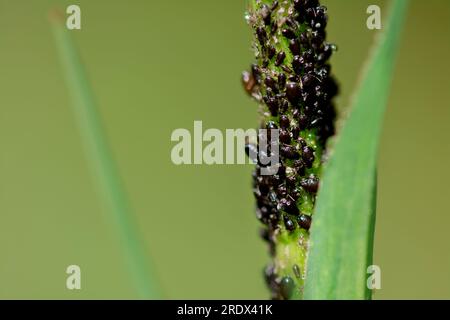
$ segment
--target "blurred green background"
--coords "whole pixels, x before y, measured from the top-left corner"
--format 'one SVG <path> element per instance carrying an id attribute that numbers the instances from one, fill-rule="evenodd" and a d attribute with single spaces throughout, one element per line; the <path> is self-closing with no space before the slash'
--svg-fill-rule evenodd
<path id="1" fill-rule="evenodd" d="M 82 31 L 72 31 L 89 74 L 109 140 L 132 202 L 138 223 L 166 298 L 233 299 L 268 298 L 262 276 L 262 269 L 268 258 L 265 246 L 257 235 L 258 223 L 254 216 L 250 180 L 251 166 L 175 166 L 170 162 L 171 132 L 177 128 L 192 128 L 194 120 L 202 120 L 205 128 L 251 128 L 257 125 L 256 105 L 244 93 L 240 84 L 240 73 L 252 63 L 251 32 L 244 20 L 245 1 L 198 0 L 194 1 L 116 0 L 64 1 L 58 0 L 0 0 L 0 298 L 89 298 L 138 298 L 119 248 L 119 239 L 90 174 L 47 16 L 50 8 L 78 4 L 82 11 Z M 375 293 L 376 299 L 450 298 L 449 188 L 450 170 L 450 88 L 448 75 L 450 67 L 450 3 L 446 0 L 412 0 L 395 75 L 383 135 L 379 165 L 378 209 L 374 263 L 382 269 L 382 289 Z M 333 69 L 341 84 L 342 93 L 338 101 L 341 110 L 347 106 L 375 33 L 366 28 L 366 9 L 369 4 L 379 4 L 386 16 L 387 1 L 371 0 L 324 0 L 330 11 L 329 40 L 338 44 L 339 50 L 333 59 Z M 82 271 L 82 291 L 66 290 L 66 266 L 78 264 Z"/>

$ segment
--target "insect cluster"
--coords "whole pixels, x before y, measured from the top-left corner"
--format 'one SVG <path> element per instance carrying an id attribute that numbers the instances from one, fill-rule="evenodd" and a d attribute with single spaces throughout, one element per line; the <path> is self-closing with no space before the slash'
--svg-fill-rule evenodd
<path id="1" fill-rule="evenodd" d="M 261 175 L 262 164 L 257 163 L 253 176 L 253 186 L 256 199 L 256 216 L 264 225 L 260 235 L 268 242 L 274 262 L 266 268 L 265 275 L 274 299 L 288 299 L 294 294 L 301 295 L 304 281 L 306 255 L 315 197 L 318 190 L 321 165 L 324 157 L 326 140 L 334 133 L 335 108 L 332 101 L 339 89 L 334 79 L 330 74 L 331 68 L 328 61 L 336 47 L 326 41 L 327 9 L 319 4 L 319 0 L 286 0 L 282 1 L 264 0 L 253 0 L 253 7 L 246 17 L 255 34 L 255 48 L 257 63 L 253 64 L 250 71 L 243 73 L 242 81 L 245 91 L 260 104 L 262 120 L 261 129 L 279 129 L 279 147 L 280 163 L 276 175 Z M 259 135 L 258 144 L 264 139 L 271 138 Z M 259 148 L 254 145 L 247 145 L 247 150 Z"/>

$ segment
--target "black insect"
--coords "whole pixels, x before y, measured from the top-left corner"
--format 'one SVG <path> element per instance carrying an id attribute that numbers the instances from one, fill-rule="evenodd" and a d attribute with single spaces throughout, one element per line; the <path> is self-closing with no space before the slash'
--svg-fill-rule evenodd
<path id="1" fill-rule="evenodd" d="M 264 46 L 267 38 L 267 34 L 264 28 L 262 27 L 258 27 L 256 30 L 257 37 L 259 42 L 261 46 Z"/>
<path id="2" fill-rule="evenodd" d="M 279 138 L 280 142 L 287 144 L 290 143 L 291 139 L 290 133 L 287 130 L 281 129 L 279 133 Z"/>
<path id="3" fill-rule="evenodd" d="M 291 40 L 290 40 L 289 44 L 289 48 L 291 51 L 293 55 L 299 55 L 301 54 L 301 50 L 300 43 L 295 39 Z"/>
<path id="4" fill-rule="evenodd" d="M 302 214 L 298 216 L 297 221 L 300 227 L 306 230 L 309 230 L 311 226 L 311 222 L 312 222 L 311 216 L 303 214 Z"/>
<path id="5" fill-rule="evenodd" d="M 303 67 L 304 63 L 303 60 L 299 55 L 295 55 L 292 62 L 292 67 L 295 73 L 298 75 L 302 74 L 304 66 Z"/>
<path id="6" fill-rule="evenodd" d="M 278 87 L 282 92 L 286 85 L 286 75 L 282 72 L 278 74 Z"/>
<path id="7" fill-rule="evenodd" d="M 313 175 L 311 175 L 311 176 L 301 181 L 301 186 L 307 191 L 313 193 L 317 193 L 319 186 L 319 179 Z"/>
<path id="8" fill-rule="evenodd" d="M 299 85 L 297 83 L 293 82 L 288 82 L 286 85 L 286 96 L 290 103 L 294 105 L 295 105 L 300 101 L 301 97 L 301 89 Z"/>
<path id="9" fill-rule="evenodd" d="M 290 39 L 294 39 L 296 37 L 295 33 L 292 29 L 286 28 L 284 29 L 282 29 L 282 35 L 287 38 Z"/>
<path id="10" fill-rule="evenodd" d="M 295 141 L 296 140 L 298 139 L 300 132 L 300 127 L 296 126 L 295 126 L 291 129 L 292 137 Z"/>
<path id="11" fill-rule="evenodd" d="M 280 127 L 284 129 L 287 129 L 290 125 L 290 121 L 287 115 L 281 115 L 280 117 L 279 124 L 280 122 Z"/>
<path id="12" fill-rule="evenodd" d="M 306 146 L 302 148 L 302 158 L 307 167 L 311 167 L 315 159 L 314 153 L 313 149 L 308 146 Z"/>
<path id="13" fill-rule="evenodd" d="M 302 84 L 303 88 L 308 89 L 309 89 L 314 85 L 315 81 L 315 79 L 313 75 L 311 74 L 304 74 L 306 75 L 302 76 Z"/>
<path id="14" fill-rule="evenodd" d="M 265 85 L 270 88 L 271 88 L 274 93 L 276 93 L 278 92 L 277 83 L 275 79 L 269 76 L 267 76 L 264 81 Z"/>
<path id="15" fill-rule="evenodd" d="M 266 49 L 268 50 L 267 53 L 269 59 L 271 59 L 275 56 L 276 52 L 276 49 L 272 46 L 270 46 Z"/>
<path id="16" fill-rule="evenodd" d="M 276 58 L 275 64 L 276 66 L 280 66 L 284 61 L 286 57 L 286 54 L 282 51 L 280 52 L 279 52 Z"/>
<path id="17" fill-rule="evenodd" d="M 276 98 L 272 97 L 267 98 L 266 96 L 264 99 L 264 100 L 267 105 L 269 109 L 269 110 L 274 117 L 278 115 L 279 109 L 279 102 Z"/>
<path id="18" fill-rule="evenodd" d="M 284 157 L 288 159 L 294 160 L 300 158 L 300 155 L 298 151 L 292 146 L 284 144 L 280 146 L 280 154 Z"/>
<path id="19" fill-rule="evenodd" d="M 296 225 L 295 225 L 294 221 L 292 221 L 289 217 L 285 216 L 284 219 L 284 223 L 287 230 L 291 232 L 295 230 L 296 229 Z"/>
<path id="20" fill-rule="evenodd" d="M 265 4 L 263 4 L 260 9 L 261 17 L 263 20 L 265 25 L 268 26 L 271 24 L 271 9 Z"/>

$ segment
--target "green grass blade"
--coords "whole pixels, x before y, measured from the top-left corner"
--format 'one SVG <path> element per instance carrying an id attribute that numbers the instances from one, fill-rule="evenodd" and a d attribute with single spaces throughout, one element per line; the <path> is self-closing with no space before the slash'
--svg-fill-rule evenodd
<path id="1" fill-rule="evenodd" d="M 151 269 L 148 256 L 138 231 L 129 202 L 105 136 L 97 106 L 82 63 L 72 39 L 61 18 L 56 13 L 52 20 L 54 34 L 69 91 L 73 100 L 72 106 L 93 175 L 118 231 L 125 255 L 125 259 L 140 297 L 144 299 L 154 299 L 159 298 L 156 282 L 151 276 Z"/>
<path id="2" fill-rule="evenodd" d="M 360 87 L 355 97 L 350 114 L 335 143 L 331 157 L 325 169 L 320 191 L 318 196 L 311 234 L 304 299 L 371 299 L 371 291 L 366 287 L 367 276 L 367 267 L 372 264 L 374 227 L 375 223 L 376 169 L 377 153 L 381 128 L 393 72 L 394 62 L 407 9 L 408 0 L 394 0 L 392 4 L 392 10 L 371 59 Z"/>

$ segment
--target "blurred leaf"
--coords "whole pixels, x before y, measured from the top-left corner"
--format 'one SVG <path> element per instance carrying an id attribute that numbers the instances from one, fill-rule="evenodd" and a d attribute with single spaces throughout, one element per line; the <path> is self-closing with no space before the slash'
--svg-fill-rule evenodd
<path id="1" fill-rule="evenodd" d="M 394 62 L 400 39 L 400 35 L 407 8 L 408 0 L 394 0 L 392 4 L 392 11 L 382 32 L 359 89 L 354 99 L 350 114 L 335 143 L 332 154 L 326 166 L 317 202 L 311 234 L 305 290 L 305 299 L 371 299 L 371 293 L 366 284 L 368 276 L 367 267 L 372 264 L 376 193 L 376 168 L 378 144 L 394 66 Z"/>
<path id="2" fill-rule="evenodd" d="M 125 262 L 129 268 L 137 289 L 141 298 L 148 299 L 154 299 L 159 297 L 155 281 L 151 276 L 151 269 L 147 252 L 139 235 L 138 229 L 134 220 L 134 215 L 110 149 L 102 125 L 96 102 L 82 63 L 69 31 L 65 27 L 61 14 L 55 11 L 51 17 L 55 38 L 65 75 L 67 86 L 71 94 L 73 111 L 78 125 L 93 177 L 95 181 L 111 215 L 111 221 L 118 232 L 120 241 L 125 253 Z"/>

